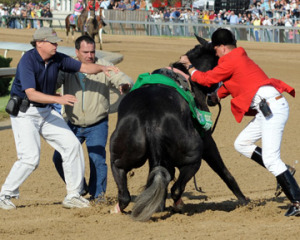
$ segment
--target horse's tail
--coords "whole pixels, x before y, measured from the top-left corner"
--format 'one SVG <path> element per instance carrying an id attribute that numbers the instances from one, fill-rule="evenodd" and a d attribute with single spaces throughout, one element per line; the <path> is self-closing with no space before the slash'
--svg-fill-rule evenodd
<path id="1" fill-rule="evenodd" d="M 150 172 L 145 189 L 141 194 L 137 197 L 135 205 L 133 207 L 131 216 L 134 220 L 139 221 L 145 221 L 149 220 L 153 213 L 159 210 L 164 210 L 159 207 L 164 206 L 164 204 L 167 192 L 167 187 L 171 179 L 169 172 L 163 167 L 159 166 L 156 167 Z"/>

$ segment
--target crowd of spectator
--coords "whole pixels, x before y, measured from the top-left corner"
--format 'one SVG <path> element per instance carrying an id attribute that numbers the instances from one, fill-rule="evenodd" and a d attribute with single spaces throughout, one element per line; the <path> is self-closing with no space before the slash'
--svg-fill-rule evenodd
<path id="1" fill-rule="evenodd" d="M 21 29 L 24 28 L 33 28 L 37 29 L 43 26 L 51 26 L 51 20 L 44 21 L 39 18 L 52 18 L 52 13 L 50 9 L 50 3 L 45 4 L 39 3 L 41 4 L 37 4 L 30 2 L 27 3 L 17 3 L 12 6 L 6 6 L 0 3 L 0 26 L 4 27 Z"/>
<path id="2" fill-rule="evenodd" d="M 260 25 L 273 25 L 277 25 L 278 21 L 282 22 L 283 18 L 289 27 L 296 23 L 299 18 L 300 8 L 300 0 L 281 1 L 267 0 L 261 0 L 259 1 L 253 0 L 248 9 L 247 9 L 242 12 L 236 13 L 232 10 L 220 10 L 217 12 L 210 10 L 205 10 L 186 8 L 168 8 L 157 10 L 151 11 L 150 18 L 155 21 L 161 21 L 168 22 L 166 21 L 181 22 L 194 22 L 210 24 L 216 24 L 220 25 L 227 24 L 233 25 L 238 24 L 244 24 L 249 25 L 254 23 L 255 19 L 260 19 Z M 264 24 L 265 18 L 267 20 Z"/>
<path id="3" fill-rule="evenodd" d="M 220 10 L 216 12 L 212 10 L 206 10 L 186 8 L 167 8 L 151 11 L 149 18 L 150 21 L 159 22 L 172 22 L 195 23 L 222 25 L 242 25 L 265 26 L 274 26 L 293 27 L 300 28 L 300 0 L 252 0 L 249 8 L 237 13 L 232 10 Z M 250 30 L 255 41 L 259 41 L 267 39 L 273 39 L 274 33 L 270 30 L 268 30 L 255 28 Z M 293 42 L 293 38 L 297 38 L 296 41 L 300 43 L 300 30 L 292 31 L 294 30 L 284 31 L 284 38 L 288 40 L 285 42 Z M 213 27 L 209 29 L 212 31 L 216 28 Z M 277 35 L 278 41 L 281 41 Z"/>
<path id="4" fill-rule="evenodd" d="M 100 0 L 100 7 L 104 8 L 102 9 L 106 9 L 111 10 L 109 9 L 118 10 L 123 10 L 121 11 L 128 10 L 148 10 L 147 8 L 146 1 L 144 0 L 122 0 L 118 1 L 112 0 Z"/>

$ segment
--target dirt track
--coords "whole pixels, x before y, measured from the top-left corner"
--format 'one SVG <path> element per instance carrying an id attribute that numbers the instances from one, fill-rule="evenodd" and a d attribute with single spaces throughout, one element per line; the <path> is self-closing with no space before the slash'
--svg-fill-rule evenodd
<path id="1" fill-rule="evenodd" d="M 67 210 L 62 208 L 61 203 L 65 194 L 65 186 L 58 176 L 52 163 L 53 149 L 43 141 L 40 166 L 27 180 L 20 188 L 20 199 L 13 200 L 17 207 L 16 211 L 0 211 L 0 239 L 7 239 L 165 239 L 299 239 L 300 218 L 292 217 L 288 218 L 283 216 L 287 209 L 288 200 L 284 197 L 274 198 L 275 178 L 268 172 L 246 158 L 239 155 L 233 148 L 233 143 L 237 135 L 250 119 L 246 117 L 240 125 L 236 123 L 230 111 L 229 98 L 222 101 L 223 111 L 214 136 L 225 163 L 237 181 L 245 195 L 252 199 L 252 203 L 244 207 L 238 207 L 235 197 L 214 172 L 203 162 L 200 170 L 197 174 L 197 182 L 206 193 L 195 192 L 192 180 L 187 186 L 183 199 L 186 204 L 183 214 L 171 214 L 167 211 L 155 215 L 152 220 L 145 223 L 133 222 L 128 214 L 118 215 L 112 215 L 108 213 L 115 201 L 117 190 L 109 169 L 107 196 L 110 202 L 105 205 L 98 205 L 88 209 Z M 124 54 L 124 60 L 118 66 L 135 80 L 140 73 L 148 72 L 177 60 L 179 56 L 197 44 L 196 39 L 190 39 L 104 35 L 104 50 Z M 278 44 L 263 44 L 239 42 L 238 46 L 243 46 L 251 57 L 263 68 L 268 75 L 282 80 L 293 86 L 297 91 L 300 87 L 299 74 L 300 58 L 300 45 Z M 285 95 L 290 104 L 290 117 L 286 127 L 282 143 L 282 157 L 287 164 L 293 165 L 295 160 L 300 160 L 299 135 L 300 99 Z M 12 165 L 16 159 L 16 152 L 12 132 L 8 125 L 3 124 L 0 128 L 0 142 L 1 146 L 0 165 L 0 185 L 2 185 Z M 8 41 L 29 43 L 34 30 L 13 30 L 0 28 L 0 41 Z M 129 188 L 133 197 L 138 194 L 147 177 L 147 166 L 135 171 L 135 176 L 129 180 Z M 14 58 L 12 65 L 16 66 L 21 55 L 20 52 L 9 51 L 8 56 Z M 110 114 L 110 134 L 114 128 L 116 121 L 116 114 Z M 300 184 L 300 166 L 296 165 L 297 170 L 296 179 Z M 60 45 L 73 46 L 65 41 Z M 60 31 L 59 35 L 64 38 L 64 32 Z M 167 207 L 172 204 L 168 198 Z M 130 212 L 132 204 L 126 210 Z M 214 107 L 211 112 L 216 113 Z M 109 166 L 109 152 L 107 162 Z"/>

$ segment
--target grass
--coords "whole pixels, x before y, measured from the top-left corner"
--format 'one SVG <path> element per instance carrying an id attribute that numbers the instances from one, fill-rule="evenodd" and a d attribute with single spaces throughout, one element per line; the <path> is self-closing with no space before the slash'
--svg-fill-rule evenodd
<path id="1" fill-rule="evenodd" d="M 10 94 L 9 94 L 5 96 L 1 96 L 0 99 L 0 121 L 2 121 L 8 119 L 9 119 L 9 115 L 10 114 L 6 113 L 5 108 L 7 104 L 10 97 Z M 13 78 L 10 83 L 9 90 L 9 91 L 11 90 L 11 86 L 13 81 Z M 0 80 L 1 82 L 1 77 Z"/>
<path id="2" fill-rule="evenodd" d="M 10 96 L 8 95 L 6 96 L 0 97 L 0 121 L 5 120 L 9 118 L 9 113 L 8 115 L 5 111 L 5 108 Z"/>
<path id="3" fill-rule="evenodd" d="M 1 96 L 0 99 L 0 121 L 2 121 L 6 119 L 9 119 L 9 115 L 10 114 L 6 113 L 5 108 L 7 104 L 10 97 L 10 94 L 9 94 L 5 96 Z M 13 83 L 14 78 L 12 78 L 10 82 L 9 91 L 10 93 L 12 83 Z M 4 57 L 2 56 L 1 56 L 2 58 Z M 1 77 L 0 80 L 1 82 Z M 10 67 L 9 65 L 8 67 Z"/>

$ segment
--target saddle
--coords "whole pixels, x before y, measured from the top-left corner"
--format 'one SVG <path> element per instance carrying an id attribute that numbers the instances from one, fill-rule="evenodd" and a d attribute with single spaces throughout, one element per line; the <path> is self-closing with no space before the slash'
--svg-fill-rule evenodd
<path id="1" fill-rule="evenodd" d="M 73 15 L 70 15 L 69 20 L 70 24 L 72 25 L 76 25 L 76 21 L 77 17 L 75 14 L 71 14 Z"/>
<path id="2" fill-rule="evenodd" d="M 212 122 L 211 113 L 209 112 L 203 111 L 197 108 L 194 97 L 190 89 L 190 85 L 184 77 L 179 74 L 174 72 L 170 69 L 163 68 L 161 69 L 155 70 L 152 74 L 148 73 L 140 74 L 134 85 L 130 90 L 133 91 L 143 86 L 154 84 L 160 84 L 168 86 L 174 88 L 185 100 L 188 104 L 193 118 L 202 126 L 200 127 L 206 131 L 211 130 Z M 179 81 L 180 85 L 176 83 Z M 186 85 L 185 87 L 182 85 Z"/>
<path id="3" fill-rule="evenodd" d="M 161 68 L 153 71 L 152 74 L 161 74 L 174 80 L 180 88 L 181 88 L 185 91 L 190 91 L 193 96 L 194 96 L 194 94 L 192 90 L 190 82 L 183 76 L 181 74 L 177 73 L 170 69 L 165 68 Z"/>

